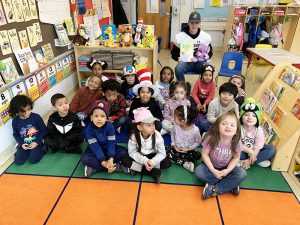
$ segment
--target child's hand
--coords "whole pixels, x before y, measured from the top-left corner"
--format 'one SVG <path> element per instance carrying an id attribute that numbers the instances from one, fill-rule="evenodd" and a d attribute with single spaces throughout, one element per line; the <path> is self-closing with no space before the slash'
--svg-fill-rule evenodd
<path id="1" fill-rule="evenodd" d="M 197 106 L 197 110 L 200 111 L 202 107 L 201 103 L 198 103 Z"/>
<path id="2" fill-rule="evenodd" d="M 205 114 L 206 110 L 206 104 L 205 102 L 202 106 L 202 112 L 204 112 Z"/>
<path id="3" fill-rule="evenodd" d="M 116 163 L 115 163 L 111 165 L 109 165 L 107 169 L 108 169 L 108 173 L 113 173 L 116 169 Z"/>
<path id="4" fill-rule="evenodd" d="M 250 164 L 254 164 L 257 159 L 257 155 L 256 152 L 252 151 L 254 152 L 250 154 L 249 157 L 249 162 Z"/>
<path id="5" fill-rule="evenodd" d="M 145 165 L 147 170 L 150 171 L 152 170 L 154 166 L 151 160 L 148 160 Z"/>
<path id="6" fill-rule="evenodd" d="M 30 145 L 26 143 L 24 143 L 23 145 L 22 143 L 22 148 L 25 150 L 29 150 L 30 148 L 29 149 Z"/>
<path id="7" fill-rule="evenodd" d="M 245 160 L 243 160 L 242 163 L 242 165 L 241 165 L 243 169 L 247 170 L 248 169 L 249 169 L 251 164 L 251 160 L 249 159 Z"/>
<path id="8" fill-rule="evenodd" d="M 110 122 L 114 122 L 113 118 L 111 117 L 109 117 L 108 120 Z"/>
<path id="9" fill-rule="evenodd" d="M 182 153 L 182 152 L 181 148 L 180 148 L 176 146 L 174 146 L 175 150 L 180 153 Z"/>
<path id="10" fill-rule="evenodd" d="M 224 177 L 225 177 L 229 174 L 229 170 L 228 169 L 224 169 L 220 171 L 219 171 L 221 176 Z"/>
<path id="11" fill-rule="evenodd" d="M 181 149 L 180 147 L 181 153 L 186 153 L 190 150 L 187 148 L 182 147 Z"/>
<path id="12" fill-rule="evenodd" d="M 213 174 L 217 179 L 222 179 L 222 176 L 221 171 L 214 169 Z"/>
<path id="13" fill-rule="evenodd" d="M 39 145 L 35 142 L 32 142 L 29 146 L 29 149 L 34 149 Z"/>
<path id="14" fill-rule="evenodd" d="M 132 100 L 126 100 L 126 103 L 127 107 L 130 107 L 132 103 Z"/>

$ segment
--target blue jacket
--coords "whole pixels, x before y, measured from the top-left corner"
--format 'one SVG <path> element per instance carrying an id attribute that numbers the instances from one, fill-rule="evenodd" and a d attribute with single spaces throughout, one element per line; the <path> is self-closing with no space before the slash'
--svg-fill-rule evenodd
<path id="1" fill-rule="evenodd" d="M 92 152 L 96 155 L 97 159 L 101 162 L 106 160 L 106 156 L 109 158 L 114 158 L 116 153 L 116 142 L 115 131 L 114 127 L 111 122 L 106 122 L 106 123 L 103 127 L 99 128 L 95 126 L 93 122 L 91 122 L 86 128 L 85 134 L 90 148 Z"/>

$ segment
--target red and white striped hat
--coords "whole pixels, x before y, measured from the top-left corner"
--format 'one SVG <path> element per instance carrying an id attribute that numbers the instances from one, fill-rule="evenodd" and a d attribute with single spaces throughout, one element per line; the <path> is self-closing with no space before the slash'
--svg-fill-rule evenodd
<path id="1" fill-rule="evenodd" d="M 153 97 L 157 96 L 158 92 L 158 88 L 152 84 L 151 77 L 151 70 L 148 68 L 144 68 L 146 69 L 142 69 L 137 72 L 137 77 L 139 81 L 139 84 L 137 84 L 133 87 L 133 91 L 135 95 L 138 95 L 138 89 L 141 87 L 146 87 L 151 88 L 154 92 Z"/>
<path id="2" fill-rule="evenodd" d="M 143 23 L 143 18 L 139 17 L 141 18 L 138 18 L 138 23 L 136 24 L 140 25 L 138 24 L 142 25 Z"/>

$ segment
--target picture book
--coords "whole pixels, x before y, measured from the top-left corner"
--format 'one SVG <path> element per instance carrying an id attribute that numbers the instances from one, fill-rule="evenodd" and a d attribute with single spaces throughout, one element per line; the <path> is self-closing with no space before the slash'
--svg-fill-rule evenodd
<path id="1" fill-rule="evenodd" d="M 52 60 L 53 58 L 54 60 L 54 54 L 50 43 L 48 43 L 46 44 L 41 46 L 42 50 L 44 54 L 44 56 L 47 60 L 48 61 Z"/>
<path id="2" fill-rule="evenodd" d="M 291 112 L 293 113 L 298 120 L 300 120 L 300 98 L 298 98 L 295 103 L 293 107 Z"/>
<path id="3" fill-rule="evenodd" d="M 6 90 L 1 93 L 0 94 L 1 98 L 0 99 L 0 117 L 3 123 L 5 123 L 10 118 L 8 110 L 9 110 L 10 100 L 11 102 L 11 96 L 9 90 Z"/>
<path id="4" fill-rule="evenodd" d="M 69 59 L 70 69 L 72 74 L 75 70 L 76 72 L 76 63 L 74 54 L 71 53 L 68 57 Z"/>
<path id="5" fill-rule="evenodd" d="M 24 75 L 27 75 L 33 72 L 38 69 L 38 65 L 34 56 L 30 48 L 28 47 L 14 52 L 15 55 L 21 69 Z"/>
<path id="6" fill-rule="evenodd" d="M 22 49 L 23 48 L 25 48 L 29 47 L 29 42 L 26 30 L 23 30 L 18 32 L 21 44 Z"/>
<path id="7" fill-rule="evenodd" d="M 272 131 L 273 129 L 269 122 L 267 120 L 263 120 L 265 121 L 261 124 L 261 126 L 263 130 L 264 135 L 265 143 L 268 143 L 271 136 Z"/>
<path id="8" fill-rule="evenodd" d="M 57 83 L 58 83 L 64 79 L 64 74 L 62 62 L 60 59 L 59 62 L 58 60 L 55 64 L 56 72 L 56 77 Z"/>
<path id="9" fill-rule="evenodd" d="M 8 35 L 7 30 L 4 30 L 0 31 L 0 47 L 2 51 L 3 56 L 4 55 L 7 55 L 12 53 L 11 45 L 10 44 Z"/>
<path id="10" fill-rule="evenodd" d="M 12 30 L 8 30 L 8 36 L 10 41 L 11 47 L 13 51 L 18 50 L 22 49 L 21 48 L 18 36 L 16 29 L 10 29 Z"/>
<path id="11" fill-rule="evenodd" d="M 11 23 L 16 21 L 16 20 L 13 8 L 12 1 L 13 0 L 3 0 L 0 2 L 2 2 L 5 14 L 6 14 L 7 23 Z"/>
<path id="12" fill-rule="evenodd" d="M 62 60 L 63 64 L 63 69 L 64 77 L 68 77 L 71 73 L 70 64 L 69 65 L 69 60 L 68 56 L 66 57 Z"/>
<path id="13" fill-rule="evenodd" d="M 292 86 L 297 92 L 300 92 L 300 73 L 298 72 L 296 73 L 295 74 L 295 78 L 294 82 Z"/>
<path id="14" fill-rule="evenodd" d="M 43 96 L 50 88 L 49 83 L 49 79 L 48 81 L 47 75 L 45 71 L 46 70 L 42 70 L 37 73 L 36 74 L 36 78 L 38 83 L 40 96 Z"/>
<path id="15" fill-rule="evenodd" d="M 45 58 L 41 49 L 38 49 L 33 52 L 33 53 L 38 64 L 39 69 L 40 68 L 46 65 L 47 64 L 47 60 Z"/>
<path id="16" fill-rule="evenodd" d="M 13 7 L 13 9 L 15 14 L 16 22 L 24 22 L 24 18 L 22 9 L 22 5 L 20 0 L 14 0 L 12 1 Z"/>
<path id="17" fill-rule="evenodd" d="M 292 86 L 294 81 L 295 77 L 296 70 L 293 67 L 289 66 L 285 66 L 285 67 L 282 72 L 280 76 L 280 79 L 290 86 Z"/>
<path id="18" fill-rule="evenodd" d="M 280 139 L 275 130 L 273 129 L 272 129 L 268 142 L 268 144 L 273 145 L 275 147 L 276 147 L 280 140 Z"/>
<path id="19" fill-rule="evenodd" d="M 184 42 L 186 43 L 181 43 L 180 46 L 180 57 L 183 62 L 191 62 L 193 61 L 194 45 L 193 43 L 189 42 Z"/>
<path id="20" fill-rule="evenodd" d="M 43 41 L 42 34 L 41 30 L 40 25 L 39 23 L 33 23 L 33 25 L 35 28 L 34 32 L 35 30 L 36 39 L 37 37 L 37 42 L 39 43 Z"/>
<path id="21" fill-rule="evenodd" d="M 27 0 L 21 0 L 22 3 L 23 15 L 26 22 L 31 20 L 32 18 L 30 8 L 28 4 Z"/>
<path id="22" fill-rule="evenodd" d="M 271 103 L 273 98 L 275 97 L 273 92 L 272 92 L 268 87 L 264 92 L 262 96 L 261 97 L 260 102 L 264 111 L 266 112 L 267 111 L 269 106 Z"/>
<path id="23" fill-rule="evenodd" d="M 109 39 L 109 36 L 107 35 L 111 34 L 114 40 L 114 43 L 116 43 L 116 36 L 118 32 L 117 31 L 116 25 L 112 24 L 108 24 L 110 25 L 103 25 L 101 26 L 102 36 L 102 40 L 103 42 Z"/>
<path id="24" fill-rule="evenodd" d="M 37 80 L 35 76 L 33 76 L 35 75 L 31 76 L 26 79 L 25 78 L 25 83 L 28 94 L 28 97 L 33 101 L 34 101 L 39 98 L 40 94 L 39 93 Z"/>
<path id="25" fill-rule="evenodd" d="M 64 21 L 64 22 L 66 26 L 66 31 L 68 35 L 74 35 L 76 34 L 72 18 L 70 16 L 68 19 L 67 17 Z"/>
<path id="26" fill-rule="evenodd" d="M 56 24 L 54 25 L 57 36 L 60 43 L 62 45 L 69 43 L 70 41 L 67 34 L 66 30 L 62 23 L 58 23 L 60 24 Z"/>
<path id="27" fill-rule="evenodd" d="M 1 66 L 0 69 L 0 73 L 5 83 L 8 84 L 11 82 L 12 82 L 19 78 L 19 74 L 18 73 L 11 57 L 4 59 L 0 61 Z"/>
<path id="28" fill-rule="evenodd" d="M 280 99 L 285 89 L 282 85 L 274 81 L 273 82 L 270 88 L 270 89 L 274 94 L 274 95 L 277 99 L 278 100 Z"/>
<path id="29" fill-rule="evenodd" d="M 23 81 L 20 82 L 10 87 L 11 92 L 13 97 L 17 95 L 27 95 L 26 89 L 25 85 Z"/>
<path id="30" fill-rule="evenodd" d="M 48 79 L 50 88 L 52 88 L 56 83 L 56 74 L 55 65 L 52 65 L 50 66 L 45 69 L 46 71 L 46 72 Z"/>
<path id="31" fill-rule="evenodd" d="M 8 22 L 6 22 L 5 14 L 3 10 L 1 3 L 0 5 L 0 26 L 4 25 Z"/>
<path id="32" fill-rule="evenodd" d="M 38 19 L 38 14 L 36 4 L 36 0 L 28 0 L 28 3 L 31 14 L 31 18 L 34 19 Z"/>
<path id="33" fill-rule="evenodd" d="M 29 42 L 31 47 L 37 46 L 37 41 L 35 29 L 35 26 L 29 26 L 27 27 L 27 31 Z"/>
<path id="34" fill-rule="evenodd" d="M 5 83 L 1 75 L 0 76 L 0 87 L 1 89 L 4 85 L 5 87 Z"/>
<path id="35" fill-rule="evenodd" d="M 265 111 L 268 115 L 270 112 L 271 112 L 278 100 L 275 96 L 273 96 L 270 103 L 268 107 Z"/>
<path id="36" fill-rule="evenodd" d="M 274 108 L 274 109 L 271 114 L 270 117 L 277 126 L 280 127 L 281 124 L 285 118 L 286 114 L 284 110 L 278 105 L 277 104 Z"/>

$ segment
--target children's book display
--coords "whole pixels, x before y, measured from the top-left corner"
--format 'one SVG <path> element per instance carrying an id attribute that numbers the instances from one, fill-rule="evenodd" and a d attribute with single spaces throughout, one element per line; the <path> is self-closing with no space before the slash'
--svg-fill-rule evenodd
<path id="1" fill-rule="evenodd" d="M 10 87 L 10 91 L 11 91 L 13 97 L 17 95 L 27 95 L 26 89 L 25 85 L 23 81 L 20 81 L 20 82 Z"/>
<path id="2" fill-rule="evenodd" d="M 298 98 L 293 106 L 292 111 L 291 111 L 294 116 L 299 120 L 300 120 L 300 98 Z"/>
<path id="3" fill-rule="evenodd" d="M 11 57 L 9 57 L 9 58 L 1 60 L 0 63 L 0 73 L 2 77 L 5 84 L 8 84 L 19 78 L 19 74 L 18 74 L 14 64 Z"/>
<path id="4" fill-rule="evenodd" d="M 60 24 L 56 24 L 54 25 L 57 36 L 60 43 L 62 45 L 68 44 L 70 41 L 68 37 L 67 32 L 65 28 L 62 23 L 58 23 Z"/>
<path id="5" fill-rule="evenodd" d="M 15 55 L 21 69 L 24 75 L 27 75 L 33 72 L 38 69 L 38 65 L 34 56 L 30 48 L 28 47 L 14 52 Z"/>

